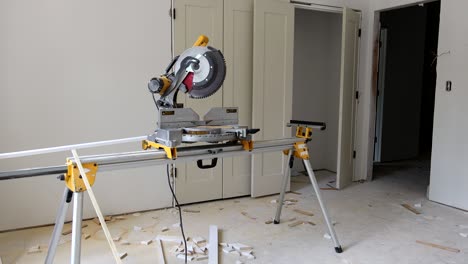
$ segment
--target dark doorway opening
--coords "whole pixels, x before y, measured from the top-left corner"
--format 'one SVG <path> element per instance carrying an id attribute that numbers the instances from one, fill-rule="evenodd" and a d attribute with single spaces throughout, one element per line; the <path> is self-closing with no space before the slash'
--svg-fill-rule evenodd
<path id="1" fill-rule="evenodd" d="M 425 186 L 429 185 L 430 161 L 431 155 L 435 94 L 437 74 L 436 70 L 439 27 L 440 0 L 427 3 L 386 11 L 380 13 L 380 28 L 379 71 L 376 122 L 376 135 L 374 149 L 374 179 L 378 178 L 401 169 L 418 169 L 412 174 L 417 174 L 418 182 Z"/>

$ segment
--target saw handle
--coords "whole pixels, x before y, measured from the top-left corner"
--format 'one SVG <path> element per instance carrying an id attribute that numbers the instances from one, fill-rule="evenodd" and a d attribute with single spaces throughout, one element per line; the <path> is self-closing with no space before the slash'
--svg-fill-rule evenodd
<path id="1" fill-rule="evenodd" d="M 214 158 L 211 160 L 211 164 L 207 165 L 205 165 L 203 164 L 203 160 L 197 160 L 197 166 L 201 169 L 210 169 L 216 167 L 218 158 Z"/>
<path id="2" fill-rule="evenodd" d="M 204 35 L 200 35 L 193 45 L 194 47 L 197 46 L 201 46 L 206 47 L 209 41 L 208 37 Z"/>

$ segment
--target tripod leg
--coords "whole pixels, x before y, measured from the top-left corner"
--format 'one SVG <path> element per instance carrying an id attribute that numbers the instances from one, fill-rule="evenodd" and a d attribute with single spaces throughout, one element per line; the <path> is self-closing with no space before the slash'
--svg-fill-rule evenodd
<path id="1" fill-rule="evenodd" d="M 55 224 L 51 240 L 50 240 L 47 254 L 45 262 L 47 264 L 52 264 L 54 260 L 55 255 L 58 244 L 64 224 L 65 219 L 69 204 L 72 198 L 73 192 L 66 188 L 65 188 L 59 209 L 56 217 Z"/>
<path id="2" fill-rule="evenodd" d="M 317 182 L 316 178 L 309 160 L 304 159 L 303 162 L 305 166 L 310 179 L 318 200 L 330 234 L 334 243 L 335 247 L 335 251 L 338 253 L 342 253 L 343 251 L 341 245 L 340 245 L 333 226 L 330 221 L 327 210 L 321 196 L 320 189 Z"/>
<path id="3" fill-rule="evenodd" d="M 71 259 L 70 263 L 75 264 L 80 264 L 81 246 L 82 225 L 83 203 L 83 192 L 75 192 L 74 195 L 73 219 L 72 226 L 72 230 L 71 253 Z"/>
<path id="4" fill-rule="evenodd" d="M 293 152 L 291 149 L 286 160 L 286 164 L 285 173 L 283 177 L 282 190 L 281 188 L 280 196 L 278 202 L 276 214 L 274 220 L 274 224 L 279 224 L 280 222 L 280 217 L 283 204 L 284 200 L 284 198 L 288 182 L 290 178 L 290 173 L 292 166 L 292 164 L 294 157 L 292 156 Z"/>

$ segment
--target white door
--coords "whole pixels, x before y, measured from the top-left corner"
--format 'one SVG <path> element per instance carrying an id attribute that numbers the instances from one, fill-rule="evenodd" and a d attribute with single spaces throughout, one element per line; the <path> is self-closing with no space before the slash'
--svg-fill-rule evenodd
<path id="1" fill-rule="evenodd" d="M 380 31 L 380 35 L 379 40 L 381 44 L 380 45 L 379 53 L 378 58 L 379 62 L 378 71 L 377 99 L 376 112 L 375 136 L 374 155 L 374 162 L 381 162 L 382 133 L 383 123 L 384 90 L 385 82 L 385 69 L 386 63 L 387 41 L 387 29 L 383 27 Z"/>
<path id="2" fill-rule="evenodd" d="M 255 135 L 254 140 L 265 140 L 291 137 L 291 129 L 286 127 L 292 116 L 292 90 L 294 26 L 294 9 L 293 4 L 268 0 L 254 0 L 253 75 L 253 118 L 252 123 L 253 127 L 262 129 Z M 285 169 L 285 157 L 281 152 L 252 155 L 252 196 L 255 197 L 267 195 L 279 192 Z"/>
<path id="3" fill-rule="evenodd" d="M 354 130 L 356 105 L 355 92 L 356 92 L 357 80 L 358 47 L 360 20 L 360 13 L 356 12 L 351 9 L 345 7 L 343 11 L 342 43 L 340 89 L 339 119 L 338 138 L 338 153 L 337 176 L 337 188 L 342 188 L 350 184 L 353 179 L 353 174 Z"/>
<path id="4" fill-rule="evenodd" d="M 174 33 L 174 47 L 176 55 L 180 54 L 186 49 L 192 46 L 200 34 L 206 35 L 209 39 L 209 45 L 221 50 L 223 49 L 223 0 L 175 0 L 174 6 L 175 8 Z M 218 164 L 215 168 L 209 169 L 198 169 L 196 162 L 177 164 L 176 191 L 177 196 L 180 203 L 190 203 L 218 199 L 222 199 L 222 162 L 218 160 Z M 200 99 L 191 99 L 179 94 L 179 103 L 184 103 L 184 107 L 190 107 L 199 114 L 201 118 L 212 107 L 222 106 L 223 93 L 222 89 L 208 98 Z"/>
<path id="5" fill-rule="evenodd" d="M 239 125 L 252 126 L 252 73 L 253 69 L 252 65 L 253 41 L 253 0 L 224 0 L 224 54 L 227 66 L 226 78 L 223 85 L 223 105 L 227 107 L 234 106 L 239 108 Z M 251 191 L 251 156 L 240 156 L 242 157 L 223 158 L 223 198 L 249 195 Z"/>

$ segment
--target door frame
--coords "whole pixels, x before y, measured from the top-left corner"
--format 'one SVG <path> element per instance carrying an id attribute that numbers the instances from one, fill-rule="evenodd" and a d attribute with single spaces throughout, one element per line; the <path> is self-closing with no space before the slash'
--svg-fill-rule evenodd
<path id="1" fill-rule="evenodd" d="M 369 116 L 368 122 L 364 124 L 369 130 L 369 135 L 367 143 L 367 159 L 365 162 L 365 169 L 367 176 L 362 180 L 372 181 L 373 179 L 374 148 L 376 132 L 376 119 L 377 111 L 376 107 L 378 98 L 377 99 L 378 80 L 377 76 L 379 63 L 379 43 L 381 26 L 380 25 L 380 16 L 381 12 L 392 10 L 438 1 L 440 0 L 428 0 L 418 1 L 414 0 L 409 3 L 403 4 L 391 5 L 385 8 L 373 10 L 369 11 L 374 13 L 372 26 L 369 30 L 372 34 L 372 46 L 374 53 L 371 54 L 372 58 L 371 66 L 372 66 L 370 99 L 369 104 L 364 110 L 365 114 Z"/>
<path id="2" fill-rule="evenodd" d="M 387 28 L 380 28 L 379 40 L 378 65 L 377 73 L 378 77 L 377 81 L 376 116 L 375 125 L 374 158 L 374 162 L 381 162 L 381 148 L 382 138 L 383 116 L 384 93 L 385 85 L 385 71 L 386 67 L 387 47 Z"/>
<path id="3" fill-rule="evenodd" d="M 303 2 L 291 0 L 290 2 L 294 7 L 296 9 L 300 9 L 316 11 L 321 12 L 343 14 L 344 7 L 335 6 L 312 3 Z M 363 115 L 358 111 L 359 109 L 358 104 L 361 102 L 359 97 L 354 99 L 357 101 L 355 102 L 356 106 L 354 110 L 353 144 L 353 148 L 357 154 L 357 150 L 360 146 L 357 143 L 361 142 L 358 135 L 358 125 L 363 119 Z M 354 92 L 361 93 L 360 80 L 360 74 L 361 44 L 361 37 L 358 37 L 357 50 L 356 77 L 356 88 Z M 357 177 L 358 173 L 358 168 L 357 164 L 359 159 L 355 158 L 353 161 L 353 165 L 352 180 L 357 181 L 362 180 L 361 177 Z M 359 28 L 362 29 L 362 19 L 363 15 L 361 10 L 357 9 L 349 8 L 352 10 L 359 13 L 360 16 L 359 21 Z"/>

